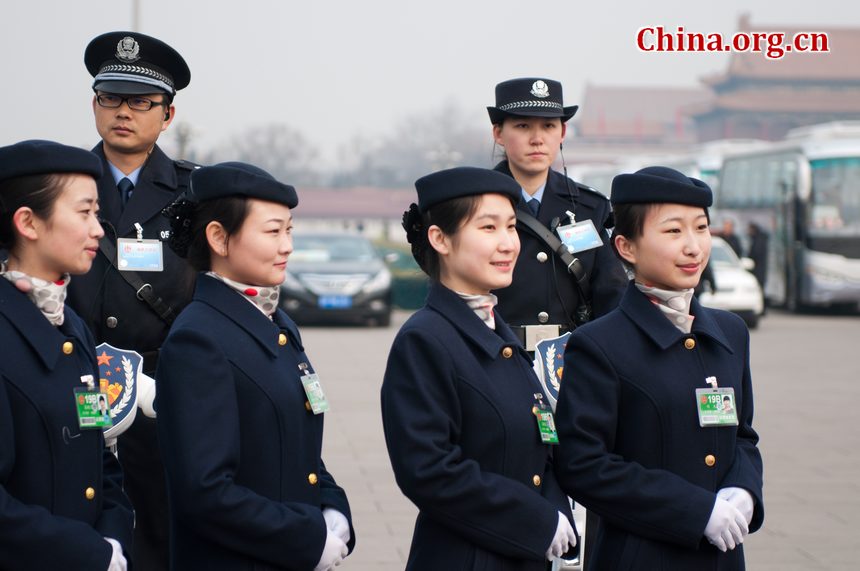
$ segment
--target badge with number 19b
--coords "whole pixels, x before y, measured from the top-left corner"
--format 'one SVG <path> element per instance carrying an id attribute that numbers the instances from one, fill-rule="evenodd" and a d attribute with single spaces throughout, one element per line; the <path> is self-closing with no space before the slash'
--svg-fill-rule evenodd
<path id="1" fill-rule="evenodd" d="M 553 412 L 550 407 L 541 402 L 534 405 L 532 411 L 537 419 L 537 423 L 540 434 L 541 441 L 546 444 L 559 444 L 558 436 L 554 420 Z"/>
<path id="2" fill-rule="evenodd" d="M 738 426 L 738 422 L 734 390 L 732 387 L 709 389 L 702 388 L 696 390 L 696 399 L 700 427 Z"/>

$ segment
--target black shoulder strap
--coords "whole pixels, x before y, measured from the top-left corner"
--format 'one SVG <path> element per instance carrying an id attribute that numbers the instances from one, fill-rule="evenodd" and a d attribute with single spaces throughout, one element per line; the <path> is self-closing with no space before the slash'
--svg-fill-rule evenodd
<path id="1" fill-rule="evenodd" d="M 580 294 L 575 319 L 577 324 L 583 324 L 591 319 L 592 296 L 587 272 L 580 260 L 573 256 L 557 236 L 532 215 L 518 208 L 516 214 L 518 226 L 527 229 L 547 245 L 562 261 L 570 274 L 574 275 Z"/>
<path id="2" fill-rule="evenodd" d="M 173 308 L 156 295 L 151 285 L 143 281 L 137 272 L 121 270 L 117 267 L 117 250 L 107 231 L 99 242 L 99 248 L 113 268 L 118 271 L 119 275 L 135 290 L 137 298 L 147 304 L 168 326 L 172 324 L 176 317 L 176 314 Z"/>

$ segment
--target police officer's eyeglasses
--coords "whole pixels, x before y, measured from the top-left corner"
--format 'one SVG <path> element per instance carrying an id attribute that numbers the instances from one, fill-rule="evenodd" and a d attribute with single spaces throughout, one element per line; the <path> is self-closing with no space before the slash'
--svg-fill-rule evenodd
<path id="1" fill-rule="evenodd" d="M 108 108 L 117 108 L 121 106 L 123 102 L 127 103 L 129 108 L 136 111 L 148 111 L 154 106 L 168 106 L 169 104 L 165 101 L 154 101 L 145 97 L 136 96 L 122 97 L 118 95 L 105 93 L 96 95 L 97 102 L 101 107 Z"/>

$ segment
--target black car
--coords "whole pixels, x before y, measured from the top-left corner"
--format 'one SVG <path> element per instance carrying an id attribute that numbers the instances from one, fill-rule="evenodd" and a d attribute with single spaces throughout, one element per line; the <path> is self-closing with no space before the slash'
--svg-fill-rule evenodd
<path id="1" fill-rule="evenodd" d="M 392 306 L 391 275 L 382 258 L 367 238 L 362 235 L 326 233 L 294 234 L 293 252 L 289 257 L 286 278 L 281 287 L 280 307 L 299 323 L 324 322 L 344 322 L 367 323 L 384 326 L 389 326 Z"/>

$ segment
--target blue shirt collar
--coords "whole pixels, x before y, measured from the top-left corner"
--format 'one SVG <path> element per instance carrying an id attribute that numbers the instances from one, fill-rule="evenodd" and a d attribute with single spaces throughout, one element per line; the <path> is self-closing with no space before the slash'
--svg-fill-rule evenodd
<path id="1" fill-rule="evenodd" d="M 528 203 L 532 199 L 536 199 L 540 202 L 542 202 L 542 199 L 546 185 L 546 183 L 542 184 L 533 195 L 529 195 L 525 190 L 525 189 L 521 187 L 521 191 L 523 202 Z"/>
<path id="2" fill-rule="evenodd" d="M 136 169 L 127 175 L 107 160 L 108 167 L 116 184 L 123 178 L 127 178 L 131 181 L 134 186 L 138 186 L 137 185 L 138 180 L 142 166 Z"/>

